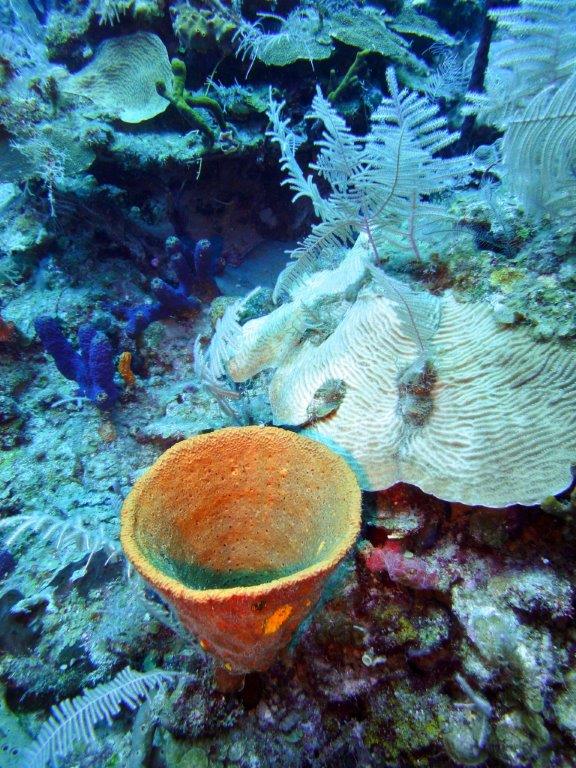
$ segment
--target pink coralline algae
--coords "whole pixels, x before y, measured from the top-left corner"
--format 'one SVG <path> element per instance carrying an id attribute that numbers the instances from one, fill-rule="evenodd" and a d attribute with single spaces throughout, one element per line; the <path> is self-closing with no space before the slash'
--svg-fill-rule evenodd
<path id="1" fill-rule="evenodd" d="M 388 540 L 381 546 L 369 548 L 364 555 L 367 569 L 373 573 L 387 572 L 390 579 L 394 582 L 410 588 L 419 590 L 436 589 L 439 583 L 439 576 L 436 570 L 424 559 L 414 555 L 406 549 L 402 542 L 397 540 Z"/>

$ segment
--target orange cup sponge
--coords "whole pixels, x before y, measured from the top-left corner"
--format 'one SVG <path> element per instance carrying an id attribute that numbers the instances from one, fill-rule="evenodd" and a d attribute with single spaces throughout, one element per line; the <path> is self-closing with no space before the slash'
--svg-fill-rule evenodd
<path id="1" fill-rule="evenodd" d="M 203 647 L 219 659 L 228 671 L 239 674 L 268 669 L 319 597 L 326 577 L 332 572 L 355 541 L 360 527 L 361 493 L 354 474 L 344 460 L 316 441 L 273 427 L 240 427 L 224 429 L 185 440 L 172 447 L 138 480 L 124 503 L 121 518 L 121 540 L 125 553 L 139 572 L 176 610 L 183 625 L 198 636 Z"/>

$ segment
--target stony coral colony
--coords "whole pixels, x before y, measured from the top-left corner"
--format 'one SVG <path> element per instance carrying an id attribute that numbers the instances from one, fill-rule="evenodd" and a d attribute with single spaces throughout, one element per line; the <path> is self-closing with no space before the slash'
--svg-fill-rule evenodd
<path id="1" fill-rule="evenodd" d="M 55 766 L 246 766 L 252 768 L 360 766 L 570 766 L 576 759 L 576 679 L 573 630 L 576 395 L 576 183 L 576 1 L 566 0 L 422 2 L 329 0 L 158 2 L 154 0 L 0 0 L 0 768 Z M 273 648 L 265 671 L 229 669 L 206 632 L 208 618 L 182 621 L 132 569 L 119 543 L 120 509 L 130 490 L 166 450 L 187 440 L 278 427 L 287 445 L 295 433 L 348 464 L 363 491 L 361 536 L 303 611 L 281 589 L 298 577 L 265 570 L 276 543 L 245 487 L 249 449 L 241 440 L 212 452 L 207 470 L 227 502 L 210 495 L 211 514 L 241 495 L 248 530 L 228 532 L 222 515 L 194 541 L 210 559 L 210 572 L 166 560 L 185 540 L 164 525 L 165 548 L 138 543 L 168 581 L 227 574 L 232 555 L 258 536 L 242 578 L 265 586 L 227 586 Z M 298 491 L 274 505 L 280 551 L 298 571 L 321 569 L 337 525 L 321 529 L 325 515 L 289 515 Z M 251 472 L 247 486 L 270 499 L 303 469 L 279 449 L 266 472 Z M 168 472 L 158 509 L 190 491 L 186 462 Z M 338 484 L 326 474 L 302 505 L 325 497 L 332 511 Z M 253 638 L 226 633 L 234 654 L 254 654 Z M 320 471 L 322 461 L 311 458 L 303 468 Z"/>

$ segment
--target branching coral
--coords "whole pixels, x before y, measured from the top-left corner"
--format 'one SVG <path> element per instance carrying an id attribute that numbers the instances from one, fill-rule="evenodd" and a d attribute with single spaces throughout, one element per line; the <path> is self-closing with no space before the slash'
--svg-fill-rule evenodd
<path id="1" fill-rule="evenodd" d="M 356 137 L 318 88 L 308 118 L 320 121 L 323 127 L 322 138 L 317 141 L 318 154 L 311 167 L 318 177 L 305 174 L 296 157 L 299 142 L 282 113 L 283 104 L 272 102 L 270 109 L 271 137 L 280 147 L 282 169 L 287 175 L 285 182 L 294 192 L 294 200 L 304 196 L 311 200 L 315 214 L 320 220 L 292 255 L 293 262 L 281 274 L 274 292 L 275 301 L 282 298 L 307 275 L 322 265 L 328 254 L 352 242 L 359 231 L 366 234 L 375 258 L 379 258 L 379 249 L 382 243 L 407 251 L 420 261 L 421 250 L 445 239 L 450 226 L 450 218 L 445 207 L 430 201 L 445 193 L 449 194 L 467 182 L 472 163 L 468 155 L 444 160 L 439 154 L 457 140 L 457 135 L 447 130 L 447 120 L 440 115 L 437 106 L 407 89 L 400 89 L 394 71 L 388 68 L 387 79 L 390 94 L 372 114 L 372 129 L 365 138 Z"/>
<path id="2" fill-rule="evenodd" d="M 200 107 L 209 111 L 217 122 L 221 130 L 225 130 L 227 126 L 223 111 L 218 102 L 212 98 L 205 95 L 192 94 L 185 88 L 186 74 L 186 64 L 181 60 L 176 58 L 171 61 L 173 76 L 173 88 L 171 93 L 164 81 L 158 81 L 156 87 L 158 94 L 169 101 L 193 128 L 200 131 L 210 146 L 214 143 L 215 137 L 212 129 L 192 107 Z"/>

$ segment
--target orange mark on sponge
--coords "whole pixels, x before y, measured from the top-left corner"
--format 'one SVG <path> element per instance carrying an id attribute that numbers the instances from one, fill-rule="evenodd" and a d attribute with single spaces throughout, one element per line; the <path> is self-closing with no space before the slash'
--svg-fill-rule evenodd
<path id="1" fill-rule="evenodd" d="M 264 634 L 266 635 L 276 633 L 293 612 L 293 606 L 289 604 L 286 604 L 280 607 L 269 616 L 264 623 Z"/>

